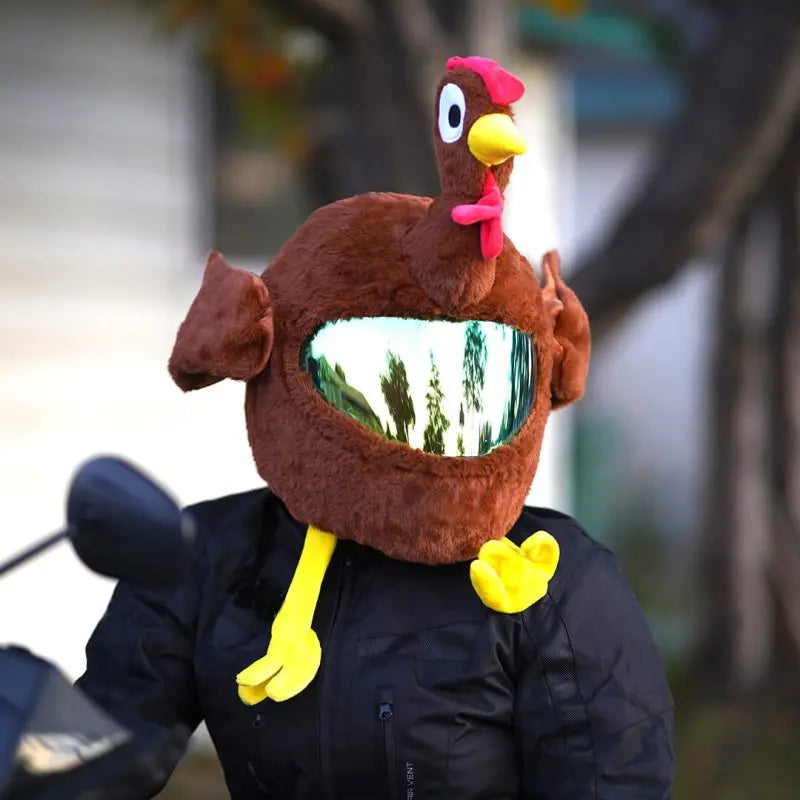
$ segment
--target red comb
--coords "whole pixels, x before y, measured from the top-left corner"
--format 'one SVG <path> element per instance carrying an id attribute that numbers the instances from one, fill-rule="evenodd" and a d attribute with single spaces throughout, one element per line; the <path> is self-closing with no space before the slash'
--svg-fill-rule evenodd
<path id="1" fill-rule="evenodd" d="M 451 57 L 446 64 L 447 70 L 464 67 L 473 71 L 480 75 L 488 89 L 491 101 L 499 105 L 508 105 L 519 100 L 524 93 L 525 87 L 521 80 L 509 72 L 500 67 L 494 60 L 483 57 L 472 56 L 470 57 Z"/>

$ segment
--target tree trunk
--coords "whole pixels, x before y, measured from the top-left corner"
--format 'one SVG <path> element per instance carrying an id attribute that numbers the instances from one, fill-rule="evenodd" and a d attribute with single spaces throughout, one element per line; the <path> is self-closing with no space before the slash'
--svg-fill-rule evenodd
<path id="1" fill-rule="evenodd" d="M 764 202 L 746 215 L 729 242 L 720 277 L 710 427 L 710 484 L 704 574 L 710 622 L 697 668 L 705 686 L 728 690 L 734 697 L 745 698 L 779 687 L 784 691 L 800 692 L 800 535 L 798 507 L 800 472 L 800 271 L 798 239 L 798 147 L 796 138 L 781 160 L 764 193 Z"/>
<path id="2" fill-rule="evenodd" d="M 798 228 L 800 217 L 800 128 L 776 175 L 776 208 L 779 225 L 778 265 L 775 286 L 775 313 L 770 344 L 771 374 L 770 386 L 771 464 L 774 542 L 773 577 L 776 606 L 776 651 L 779 683 L 784 693 L 800 694 L 800 525 L 800 234 Z"/>
<path id="3" fill-rule="evenodd" d="M 721 264 L 716 295 L 714 352 L 709 392 L 711 396 L 709 419 L 707 505 L 702 511 L 705 535 L 702 545 L 702 584 L 705 589 L 705 608 L 707 616 L 703 638 L 693 666 L 693 673 L 703 689 L 728 684 L 727 666 L 731 661 L 732 621 L 728 612 L 728 599 L 732 594 L 732 556 L 728 535 L 732 522 L 732 482 L 727 467 L 733 456 L 734 404 L 731 400 L 740 381 L 740 369 L 734 337 L 736 327 L 734 310 L 746 249 L 749 215 L 745 215 L 727 245 Z"/>
<path id="4" fill-rule="evenodd" d="M 705 556 L 706 587 L 709 591 L 709 628 L 702 665 L 702 678 L 712 686 L 730 688 L 737 694 L 755 689 L 768 662 L 769 632 L 765 627 L 771 617 L 764 565 L 769 535 L 765 493 L 763 482 L 764 434 L 759 408 L 763 401 L 764 365 L 762 361 L 762 329 L 752 299 L 752 261 L 749 257 L 755 214 L 751 212 L 744 217 L 727 247 L 721 270 L 716 313 L 717 327 L 710 426 L 711 482 L 710 500 L 706 513 L 708 531 Z"/>
<path id="5" fill-rule="evenodd" d="M 589 313 L 595 338 L 603 334 L 626 309 L 648 291 L 670 280 L 691 258 L 723 246 L 733 224 L 754 201 L 788 141 L 800 108 L 800 9 L 795 0 L 728 0 L 718 6 L 725 19 L 717 40 L 701 58 L 689 78 L 687 105 L 664 136 L 650 171 L 603 246 L 578 265 L 570 283 Z"/>

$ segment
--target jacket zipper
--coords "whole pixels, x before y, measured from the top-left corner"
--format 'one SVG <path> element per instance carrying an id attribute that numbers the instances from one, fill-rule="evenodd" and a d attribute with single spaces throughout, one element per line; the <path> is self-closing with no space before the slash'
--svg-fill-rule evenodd
<path id="1" fill-rule="evenodd" d="M 378 712 L 378 718 L 381 722 L 382 736 L 386 773 L 388 784 L 388 800 L 398 800 L 399 796 L 394 719 L 394 709 L 393 694 L 391 689 L 381 689 L 379 697 Z"/>
<path id="2" fill-rule="evenodd" d="M 339 582 L 336 600 L 326 641 L 322 643 L 323 652 L 322 656 L 320 688 L 318 710 L 320 765 L 324 793 L 327 800 L 334 800 L 335 796 L 333 781 L 333 768 L 328 719 L 324 709 L 325 698 L 331 696 L 331 688 L 336 667 L 336 653 L 338 646 L 337 628 L 347 604 L 352 563 L 351 556 L 347 552 L 338 573 Z M 343 547 L 341 541 L 338 547 Z"/>

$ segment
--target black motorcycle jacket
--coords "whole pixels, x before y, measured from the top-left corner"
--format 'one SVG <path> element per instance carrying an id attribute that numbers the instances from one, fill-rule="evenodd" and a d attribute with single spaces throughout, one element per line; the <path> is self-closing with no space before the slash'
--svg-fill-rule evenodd
<path id="1" fill-rule="evenodd" d="M 353 542 L 339 541 L 323 585 L 313 624 L 322 644 L 322 664 L 312 684 L 293 699 L 247 707 L 238 699 L 235 675 L 266 652 L 272 618 L 280 607 L 302 547 L 305 529 L 267 489 L 202 503 L 190 509 L 198 521 L 200 551 L 186 584 L 172 589 L 139 589 L 120 583 L 87 648 L 87 670 L 78 685 L 100 705 L 135 732 L 192 730 L 204 719 L 217 749 L 232 800 L 449 800 L 625 800 L 662 800 L 669 797 L 673 773 L 672 704 L 661 661 L 637 602 L 611 553 L 593 540 L 570 517 L 545 509 L 525 508 L 509 536 L 518 543 L 542 528 L 557 538 L 562 555 L 546 596 L 521 614 L 504 615 L 485 608 L 470 584 L 468 563 L 434 567 L 397 561 Z M 159 791 L 175 764 L 172 754 L 146 772 L 129 777 L 107 797 L 146 798 Z"/>

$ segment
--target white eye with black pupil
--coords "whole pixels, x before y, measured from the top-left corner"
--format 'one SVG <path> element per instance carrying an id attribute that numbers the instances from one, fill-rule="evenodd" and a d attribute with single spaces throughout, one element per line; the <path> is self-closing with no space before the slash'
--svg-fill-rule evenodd
<path id="1" fill-rule="evenodd" d="M 439 98 L 438 121 L 438 130 L 443 143 L 453 143 L 461 137 L 463 129 L 465 106 L 465 100 L 463 92 L 457 85 L 450 83 L 443 87 Z"/>

